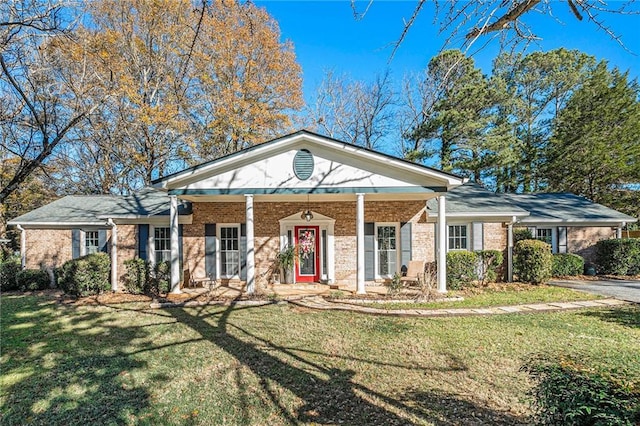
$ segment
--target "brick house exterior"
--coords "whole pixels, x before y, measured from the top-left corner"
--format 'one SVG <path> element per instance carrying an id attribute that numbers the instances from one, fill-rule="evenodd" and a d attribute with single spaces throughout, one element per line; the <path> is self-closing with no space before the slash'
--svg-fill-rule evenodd
<path id="1" fill-rule="evenodd" d="M 592 203 L 564 218 L 545 216 L 530 198 L 521 203 L 518 199 L 492 193 L 459 177 L 305 131 L 301 131 L 159 179 L 150 187 L 129 196 L 69 196 L 8 222 L 22 231 L 21 251 L 24 267 L 46 269 L 60 266 L 70 259 L 95 251 L 107 251 L 112 258 L 112 287 L 119 290 L 124 278 L 126 260 L 139 257 L 151 262 L 166 260 L 171 262 L 172 291 L 180 292 L 181 278 L 210 276 L 221 282 L 240 281 L 249 293 L 284 278 L 275 273 L 274 262 L 279 251 L 291 245 L 308 249 L 296 264 L 294 279 L 299 282 L 324 282 L 355 286 L 359 293 L 367 292 L 365 285 L 389 279 L 413 258 L 446 265 L 446 250 L 504 250 L 510 273 L 513 226 L 528 226 L 536 233 L 554 239 L 556 251 L 574 252 L 590 258 L 596 240 L 617 236 L 617 229 L 633 218 Z M 446 268 L 438 268 L 438 290 L 446 291 Z M 576 215 L 585 209 L 593 214 L 582 219 Z"/>

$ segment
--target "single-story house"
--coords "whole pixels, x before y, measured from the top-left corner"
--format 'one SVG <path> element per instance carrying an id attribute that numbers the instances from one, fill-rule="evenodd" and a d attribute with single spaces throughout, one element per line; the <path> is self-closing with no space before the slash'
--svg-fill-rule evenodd
<path id="1" fill-rule="evenodd" d="M 67 196 L 8 222 L 21 230 L 21 251 L 23 268 L 48 268 L 61 266 L 67 260 L 97 251 L 110 252 L 112 289 L 120 289 L 125 275 L 124 261 L 136 257 L 153 262 L 170 260 L 172 292 L 181 292 L 181 276 L 210 277 L 222 282 L 241 282 L 249 293 L 267 285 L 272 278 L 274 261 L 279 251 L 295 245 L 299 253 L 294 272 L 295 282 L 321 282 L 355 285 L 358 293 L 366 293 L 366 285 L 389 279 L 411 260 L 435 261 L 439 265 L 446 265 L 446 251 L 453 250 L 497 249 L 505 251 L 510 278 L 514 226 L 533 226 L 537 236 L 546 239 L 546 232 L 538 232 L 548 225 L 554 227 L 551 236 L 563 250 L 572 251 L 574 235 L 584 241 L 575 246 L 584 251 L 598 239 L 614 237 L 617 229 L 636 219 L 578 197 L 583 206 L 562 217 L 563 203 L 554 199 L 564 200 L 568 195 L 541 194 L 520 198 L 495 194 L 458 176 L 306 131 L 300 131 L 158 179 L 153 185 L 129 196 Z M 446 291 L 446 270 L 438 267 L 438 290 Z M 547 212 L 545 205 L 552 206 L 552 213 Z"/>

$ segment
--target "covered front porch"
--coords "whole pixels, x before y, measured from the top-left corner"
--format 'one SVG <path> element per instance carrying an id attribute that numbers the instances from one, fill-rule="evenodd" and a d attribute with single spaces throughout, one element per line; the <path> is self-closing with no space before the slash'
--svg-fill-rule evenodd
<path id="1" fill-rule="evenodd" d="M 246 293 L 255 293 L 258 286 L 264 287 L 272 282 L 268 277 L 278 253 L 289 247 L 295 247 L 297 256 L 291 281 L 298 283 L 355 284 L 355 293 L 363 294 L 400 271 L 413 259 L 436 261 L 438 265 L 438 290 L 446 293 L 446 193 L 464 182 L 459 177 L 307 132 L 299 132 L 166 177 L 155 182 L 156 187 L 168 192 L 170 200 L 170 236 L 171 288 L 173 293 L 180 293 L 181 263 L 195 275 L 223 281 L 241 283 Z M 178 224 L 178 199 L 192 202 L 193 220 L 181 230 Z M 435 226 L 426 202 L 435 198 L 438 205 Z"/>

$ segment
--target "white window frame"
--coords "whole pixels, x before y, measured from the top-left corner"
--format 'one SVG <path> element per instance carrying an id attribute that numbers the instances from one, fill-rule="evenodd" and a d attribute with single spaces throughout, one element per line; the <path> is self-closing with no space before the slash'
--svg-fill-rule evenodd
<path id="1" fill-rule="evenodd" d="M 216 233 L 216 261 L 218 274 L 220 278 L 225 279 L 240 279 L 242 265 L 241 258 L 242 260 L 241 245 L 241 223 L 221 223 L 216 225 L 217 226 Z M 238 237 L 238 273 L 233 275 L 228 275 L 223 274 L 222 267 L 222 228 L 236 228 Z"/>
<path id="2" fill-rule="evenodd" d="M 170 261 L 171 257 L 171 230 L 169 226 L 150 226 L 149 244 L 147 246 L 151 248 L 149 257 L 147 258 L 151 259 L 151 262 L 154 266 L 158 261 L 157 257 L 158 251 L 156 248 L 156 229 L 166 229 L 168 232 L 167 239 L 168 237 L 168 250 L 160 250 L 163 252 L 168 253 L 168 258 L 164 261 Z"/>
<path id="3" fill-rule="evenodd" d="M 392 278 L 395 274 L 400 272 L 401 262 L 401 248 L 402 240 L 401 242 L 400 223 L 398 222 L 374 222 L 374 261 L 375 275 L 376 279 L 383 279 Z M 395 227 L 396 235 L 396 270 L 389 273 L 390 274 L 384 275 L 380 274 L 378 236 L 378 227 L 386 227 L 384 226 Z"/>
<path id="4" fill-rule="evenodd" d="M 83 256 L 94 253 L 99 253 L 100 249 L 99 230 L 81 230 L 81 256 Z M 88 239 L 87 237 L 87 233 L 95 233 L 96 235 L 95 242 L 96 240 L 95 251 L 88 250 L 87 243 Z"/>
<path id="5" fill-rule="evenodd" d="M 557 240 L 557 227 L 541 226 L 536 226 L 533 234 L 533 238 L 541 241 L 548 242 L 546 240 L 538 236 L 538 232 L 542 230 L 551 232 L 550 239 L 552 240 L 548 243 L 550 244 L 552 253 L 558 253 Z"/>
<path id="6" fill-rule="evenodd" d="M 471 243 L 471 232 L 469 223 L 447 223 L 446 232 L 446 237 L 447 251 L 470 251 Z M 450 231 L 450 227 L 465 227 L 466 236 L 465 234 L 466 241 L 466 248 L 451 248 L 449 243 Z"/>

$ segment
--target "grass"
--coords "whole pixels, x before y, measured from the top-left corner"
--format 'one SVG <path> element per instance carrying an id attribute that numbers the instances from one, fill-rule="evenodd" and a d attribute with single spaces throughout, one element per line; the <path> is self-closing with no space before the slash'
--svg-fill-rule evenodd
<path id="1" fill-rule="evenodd" d="M 478 308 L 536 303 L 567 302 L 583 300 L 594 300 L 602 297 L 597 295 L 565 288 L 543 285 L 536 286 L 530 285 L 504 285 L 497 288 L 473 288 L 466 291 L 451 291 L 447 293 L 447 297 L 454 297 L 461 296 L 465 300 L 453 301 L 410 303 L 399 302 L 393 303 L 365 303 L 364 306 L 368 306 L 393 310 L 398 309 L 422 309 Z"/>
<path id="2" fill-rule="evenodd" d="M 640 307 L 632 306 L 614 309 L 484 317 L 457 317 L 429 319 L 380 317 L 343 312 L 316 312 L 278 303 L 261 307 L 209 307 L 151 310 L 144 304 L 66 306 L 44 296 L 12 295 L 1 297 L 0 424 L 176 424 L 180 425 L 323 424 L 530 424 L 527 391 L 531 384 L 519 368 L 531 353 L 571 352 L 600 367 L 625 371 L 630 380 L 640 379 Z"/>

